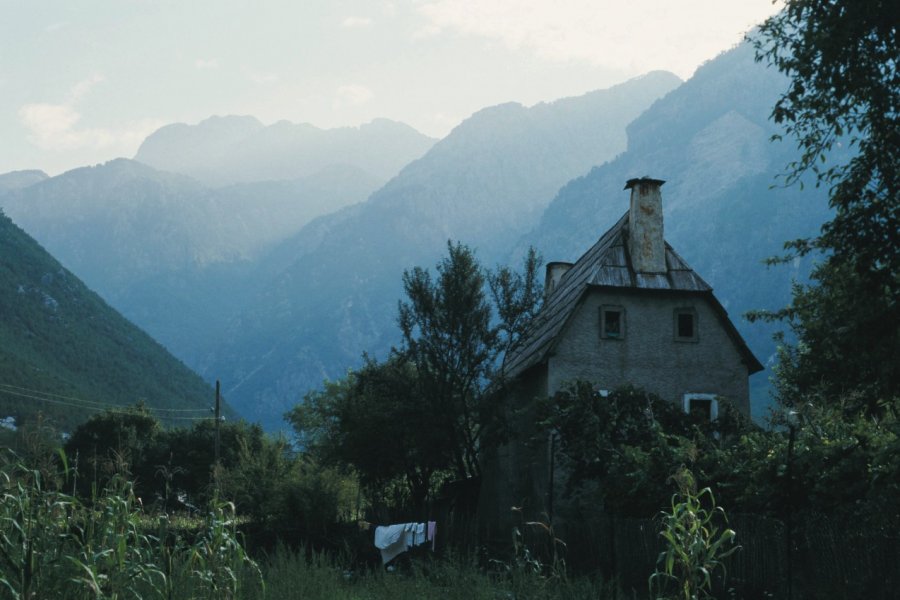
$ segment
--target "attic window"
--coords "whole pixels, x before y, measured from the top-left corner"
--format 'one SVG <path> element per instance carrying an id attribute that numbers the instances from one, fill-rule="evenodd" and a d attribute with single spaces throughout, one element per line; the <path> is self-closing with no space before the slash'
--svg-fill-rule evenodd
<path id="1" fill-rule="evenodd" d="M 601 337 L 605 339 L 620 339 L 624 338 L 625 332 L 625 312 L 622 306 L 603 305 L 601 308 Z"/>
<path id="2" fill-rule="evenodd" d="M 681 308 L 675 310 L 674 317 L 674 336 L 676 341 L 694 342 L 698 341 L 697 320 L 696 311 L 692 308 Z"/>
<path id="3" fill-rule="evenodd" d="M 684 411 L 689 414 L 698 416 L 706 420 L 716 420 L 718 416 L 718 402 L 715 394 L 688 393 L 684 395 L 683 402 Z"/>

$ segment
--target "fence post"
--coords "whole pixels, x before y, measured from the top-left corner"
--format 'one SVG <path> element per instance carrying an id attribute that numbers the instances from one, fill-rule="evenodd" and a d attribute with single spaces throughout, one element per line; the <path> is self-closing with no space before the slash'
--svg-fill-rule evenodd
<path id="1" fill-rule="evenodd" d="M 786 537 L 787 551 L 786 558 L 787 580 L 788 587 L 787 594 L 787 600 L 792 600 L 793 582 L 793 479 L 792 470 L 793 452 L 796 433 L 796 427 L 792 421 L 789 425 L 789 434 L 786 473 L 787 479 L 786 527 Z"/>

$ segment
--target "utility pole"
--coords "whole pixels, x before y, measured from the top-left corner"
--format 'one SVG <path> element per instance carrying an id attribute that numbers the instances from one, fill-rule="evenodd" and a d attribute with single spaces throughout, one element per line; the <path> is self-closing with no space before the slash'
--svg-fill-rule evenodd
<path id="1" fill-rule="evenodd" d="M 215 469 L 218 471 L 220 460 L 220 421 L 221 417 L 220 404 L 220 381 L 216 379 L 215 398 Z"/>

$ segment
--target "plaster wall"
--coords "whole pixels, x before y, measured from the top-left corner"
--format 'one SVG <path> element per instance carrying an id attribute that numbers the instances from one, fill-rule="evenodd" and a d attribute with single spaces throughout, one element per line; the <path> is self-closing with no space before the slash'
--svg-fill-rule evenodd
<path id="1" fill-rule="evenodd" d="M 748 371 L 738 350 L 705 296 L 696 294 L 596 288 L 588 292 L 565 329 L 548 364 L 547 392 L 552 395 L 567 382 L 580 379 L 593 382 L 601 389 L 613 390 L 626 384 L 633 384 L 680 405 L 685 393 L 709 393 L 726 397 L 749 418 L 749 392 Z M 621 306 L 624 310 L 624 335 L 619 339 L 602 339 L 600 333 L 600 311 L 602 305 Z M 675 340 L 675 310 L 692 307 L 696 312 L 697 340 L 688 342 Z"/>

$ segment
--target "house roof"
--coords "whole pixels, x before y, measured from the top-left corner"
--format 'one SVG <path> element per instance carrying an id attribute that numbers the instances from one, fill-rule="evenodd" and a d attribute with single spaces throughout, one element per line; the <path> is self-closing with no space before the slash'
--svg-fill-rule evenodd
<path id="1" fill-rule="evenodd" d="M 629 216 L 627 211 L 624 216 L 595 243 L 561 278 L 555 288 L 546 299 L 543 307 L 531 329 L 508 354 L 505 360 L 505 369 L 507 377 L 515 377 L 547 359 L 559 335 L 588 290 L 592 288 L 610 288 L 688 292 L 701 294 L 707 297 L 729 335 L 735 343 L 751 374 L 763 369 L 729 318 L 724 308 L 713 295 L 711 286 L 700 277 L 674 250 L 669 244 L 665 243 L 666 273 L 638 273 L 632 267 L 627 243 Z"/>

